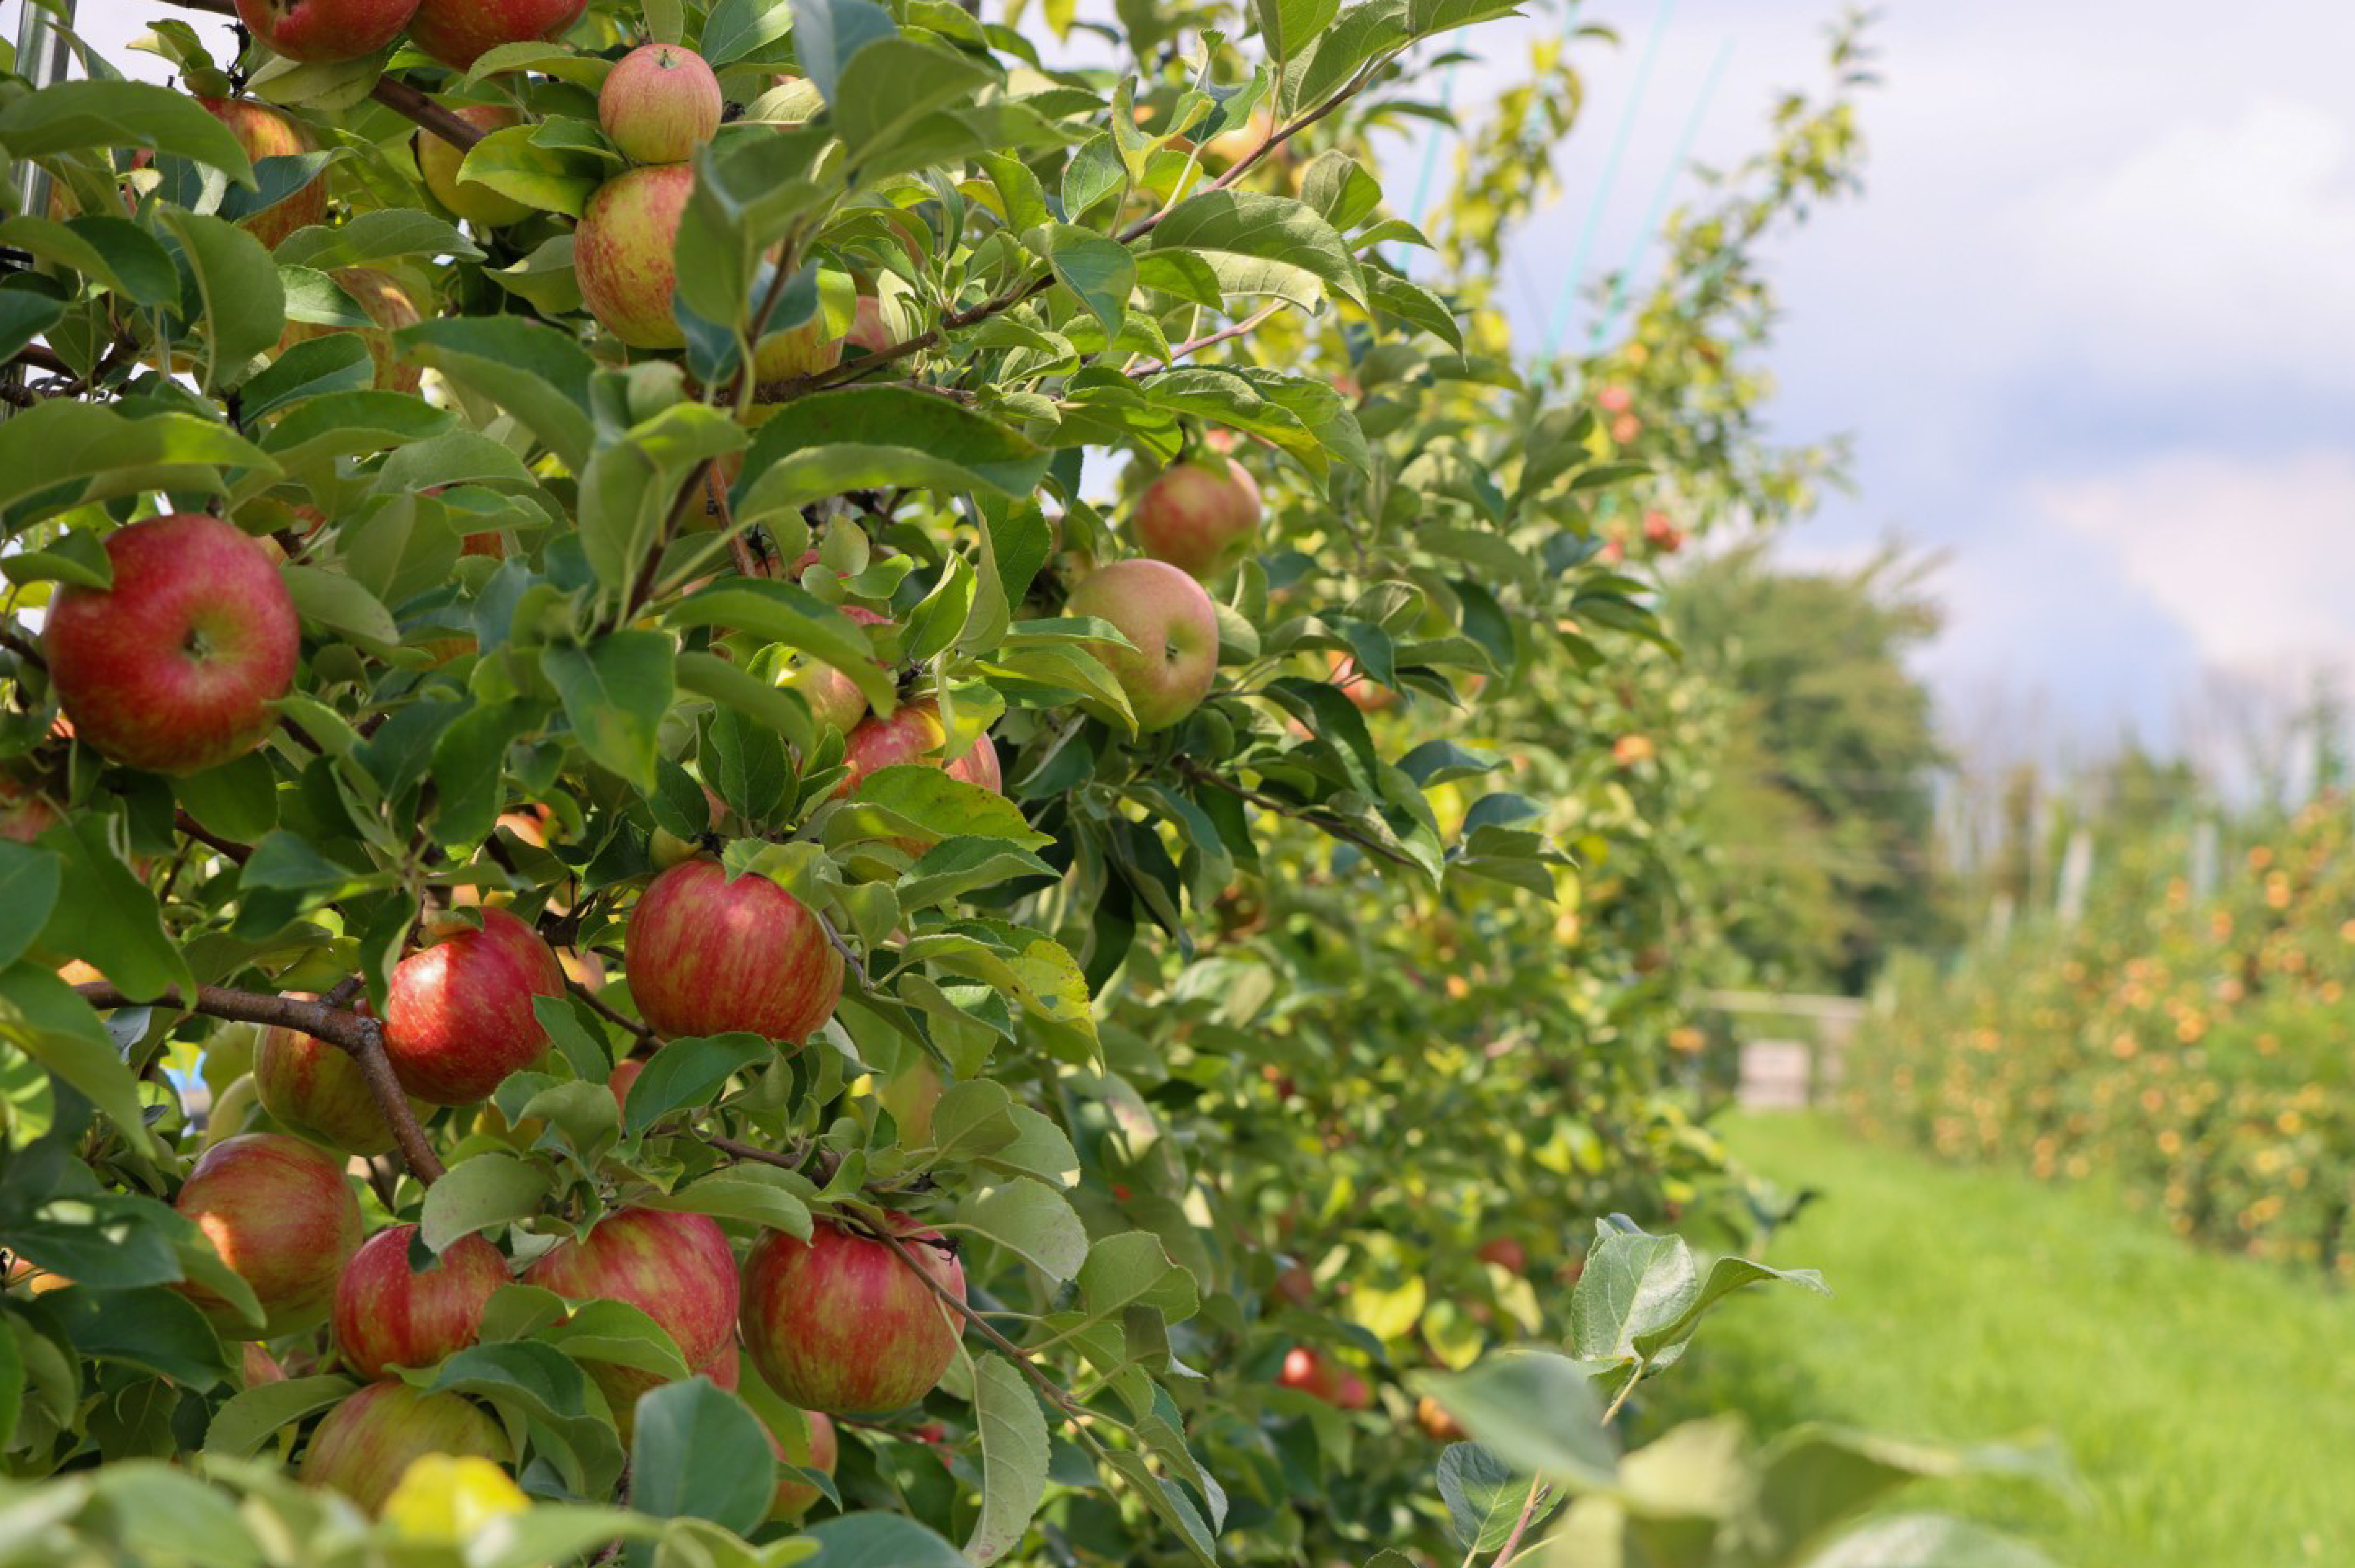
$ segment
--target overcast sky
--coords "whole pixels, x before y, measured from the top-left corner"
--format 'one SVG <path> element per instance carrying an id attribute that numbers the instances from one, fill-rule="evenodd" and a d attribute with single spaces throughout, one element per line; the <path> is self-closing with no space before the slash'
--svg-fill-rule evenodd
<path id="1" fill-rule="evenodd" d="M 2308 0 L 2246 0 L 2226 11 L 2177 0 L 1895 0 L 1875 31 L 1885 83 L 1864 106 L 1871 153 L 1864 197 L 1827 210 L 1773 254 L 1788 315 L 1773 361 L 1782 386 L 1772 420 L 1793 440 L 1846 431 L 1856 439 L 1859 487 L 1789 537 L 1792 560 L 1849 562 L 1893 536 L 1949 557 L 1934 580 L 1950 628 L 1923 661 L 1960 742 L 2094 752 L 2130 728 L 2163 746 L 2194 738 L 2214 719 L 2217 671 L 2286 693 L 2315 664 L 2355 656 L 2355 95 L 2346 88 L 2355 10 Z M 1515 247 L 1504 297 L 1534 343 L 1597 201 L 1604 163 L 1657 26 L 1657 58 L 1632 119 L 1622 175 L 1603 202 L 1593 268 L 1616 267 L 1631 254 L 1716 61 L 1725 59 L 1694 150 L 1721 163 L 1755 145 L 1774 91 L 1819 81 L 1825 0 L 1589 0 L 1583 15 L 1620 29 L 1620 46 L 1582 45 L 1590 118 L 1562 156 L 1566 195 Z M 1492 64 L 1461 73 L 1455 103 L 1473 112 L 1537 29 L 1561 26 L 1552 8 L 1473 36 Z M 82 0 L 84 29 L 111 47 L 165 7 L 139 0 Z M 1400 206 L 1411 199 L 1417 157 L 1388 173 Z"/>

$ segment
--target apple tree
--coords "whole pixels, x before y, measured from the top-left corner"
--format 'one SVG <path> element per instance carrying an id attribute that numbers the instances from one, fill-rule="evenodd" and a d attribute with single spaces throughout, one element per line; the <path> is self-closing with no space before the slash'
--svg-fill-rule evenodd
<path id="1" fill-rule="evenodd" d="M 1422 73 L 1513 9 L 1498 0 L 1295 0 L 988 16 L 950 0 L 239 0 L 153 18 L 174 86 L 131 80 L 56 20 L 72 79 L 0 79 L 4 352 L 0 913 L 0 1562 L 714 1562 L 1218 1561 L 1453 1550 L 1468 1474 L 1538 1502 L 1579 1472 L 1524 1429 L 1559 1367 L 1500 1378 L 1482 1351 L 1528 1335 L 1566 1340 L 1627 1395 L 1713 1298 L 1587 1344 L 1568 1236 L 1614 1209 L 1664 1220 L 1716 1192 L 1717 1152 L 1668 1091 L 1678 864 L 1646 850 L 1673 811 L 1597 715 L 1673 683 L 1643 579 L 1610 546 L 1614 498 L 1684 476 L 1698 522 L 1758 502 L 1733 389 L 1652 363 L 1654 452 L 1580 381 L 1526 376 L 1462 242 L 1434 267 L 1377 177 L 1380 134 L 1430 114 Z M 1753 228 L 1695 230 L 1623 355 L 1755 345 L 1750 244 L 1807 186 L 1766 183 Z M 1449 211 L 1494 238 L 1505 141 L 1483 143 Z M 1597 1277 L 1678 1265 L 1606 1225 Z M 1429 1433 L 1494 1443 L 1434 1465 Z M 1769 164 L 1844 164 L 1820 140 Z"/>

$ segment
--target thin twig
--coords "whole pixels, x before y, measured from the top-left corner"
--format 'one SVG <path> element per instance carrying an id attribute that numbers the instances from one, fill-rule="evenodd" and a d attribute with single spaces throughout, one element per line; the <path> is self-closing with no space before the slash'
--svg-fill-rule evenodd
<path id="1" fill-rule="evenodd" d="M 850 969 L 858 978 L 862 987 L 871 989 L 871 980 L 859 957 L 848 945 L 826 915 L 817 912 L 816 917 L 830 943 L 843 958 Z"/>
<path id="2" fill-rule="evenodd" d="M 380 75 L 369 93 L 369 98 L 410 120 L 461 152 L 468 152 L 485 138 L 485 132 L 410 84 L 389 75 Z"/>
<path id="3" fill-rule="evenodd" d="M 253 853 L 250 846 L 215 833 L 205 828 L 185 810 L 175 810 L 175 826 L 184 835 L 204 844 L 240 864 L 245 863 Z"/>
<path id="4" fill-rule="evenodd" d="M 1174 367 L 1176 362 L 1196 352 L 1244 335 L 1263 323 L 1284 307 L 1285 302 L 1274 301 L 1241 321 L 1220 330 L 1188 340 L 1172 348 L 1167 359 L 1159 364 L 1127 373 L 1134 378 L 1141 379 L 1156 375 Z"/>
<path id="5" fill-rule="evenodd" d="M 1083 1421 L 1089 1414 L 1069 1393 L 1033 1365 L 1030 1356 L 961 1298 L 946 1289 L 901 1239 L 884 1227 L 869 1227 L 871 1234 L 890 1250 L 939 1298 L 995 1347 L 1006 1354 L 1055 1405 L 1074 1421 Z"/>
<path id="6" fill-rule="evenodd" d="M 411 1110 L 385 1051 L 382 1024 L 378 1020 L 315 1001 L 199 985 L 193 1006 L 185 1003 L 177 988 L 169 988 L 153 998 L 134 998 L 109 982 L 90 982 L 74 988 L 86 1001 L 100 1011 L 144 1005 L 180 1008 L 211 1017 L 285 1028 L 304 1033 L 345 1051 L 359 1065 L 374 1098 L 394 1133 L 406 1164 L 421 1183 L 429 1185 L 445 1171 Z"/>
<path id="7" fill-rule="evenodd" d="M 651 1027 L 619 1012 L 584 985 L 568 978 L 567 989 L 602 1018 L 627 1032 L 643 1044 L 660 1044 L 663 1040 Z"/>

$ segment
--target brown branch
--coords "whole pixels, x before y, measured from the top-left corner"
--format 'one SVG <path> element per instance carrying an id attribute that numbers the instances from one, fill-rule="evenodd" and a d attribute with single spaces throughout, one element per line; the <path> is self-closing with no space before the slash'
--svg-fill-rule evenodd
<path id="1" fill-rule="evenodd" d="M 185 1003 L 177 988 L 167 988 L 155 998 L 134 998 L 109 982 L 91 982 L 74 988 L 83 999 L 99 1011 L 143 1005 L 180 1008 L 211 1017 L 285 1028 L 307 1034 L 346 1052 L 360 1066 L 374 1098 L 391 1128 L 406 1164 L 421 1183 L 429 1185 L 445 1171 L 420 1126 L 394 1074 L 384 1046 L 383 1027 L 378 1020 L 315 1001 L 207 986 L 197 987 L 193 1007 Z"/>
<path id="2" fill-rule="evenodd" d="M 1301 821 L 1330 836 L 1346 841 L 1394 863 L 1420 871 L 1421 863 L 1349 825 L 1313 812 L 1311 809 L 1291 803 L 1228 779 L 1188 758 L 1171 758 L 1171 766 L 1187 777 L 1276 813 Z"/>
<path id="3" fill-rule="evenodd" d="M 0 629 L 0 646 L 14 653 L 35 668 L 46 670 L 46 660 L 34 644 L 12 629 Z"/>
<path id="4" fill-rule="evenodd" d="M 633 1019 L 616 1010 L 584 985 L 568 978 L 566 982 L 569 991 L 606 1021 L 624 1030 L 643 1044 L 659 1044 L 663 1043 L 662 1038 L 651 1027 L 640 1021 Z"/>
<path id="5" fill-rule="evenodd" d="M 905 1242 L 885 1227 L 868 1227 L 874 1237 L 887 1246 L 942 1301 L 1023 1372 L 1050 1401 L 1074 1421 L 1084 1420 L 1090 1414 L 1075 1401 L 1071 1393 L 1035 1366 L 1028 1353 L 1007 1338 L 965 1301 L 945 1288 L 911 1252 Z"/>
<path id="6" fill-rule="evenodd" d="M 10 363 L 27 365 L 59 375 L 72 375 L 71 367 L 46 345 L 32 342 L 20 349 Z"/>
<path id="7" fill-rule="evenodd" d="M 240 864 L 243 864 L 252 853 L 252 847 L 215 833 L 205 828 L 185 810 L 176 810 L 175 825 L 184 835 L 204 844 Z"/>
<path id="8" fill-rule="evenodd" d="M 460 151 L 463 155 L 484 139 L 485 133 L 407 82 L 389 75 L 380 75 L 369 92 L 370 99 L 407 118 Z"/>
<path id="9" fill-rule="evenodd" d="M 840 1157 L 828 1150 L 798 1145 L 792 1150 L 775 1151 L 718 1134 L 702 1134 L 702 1140 L 711 1147 L 738 1159 L 805 1174 L 820 1186 L 832 1180 L 840 1166 Z"/>

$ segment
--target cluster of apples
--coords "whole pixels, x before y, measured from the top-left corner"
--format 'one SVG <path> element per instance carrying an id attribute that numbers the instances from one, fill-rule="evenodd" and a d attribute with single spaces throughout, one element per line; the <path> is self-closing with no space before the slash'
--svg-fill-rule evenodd
<path id="1" fill-rule="evenodd" d="M 336 63 L 362 58 L 391 45 L 406 32 L 414 47 L 441 63 L 463 71 L 491 48 L 507 43 L 555 37 L 572 26 L 585 8 L 586 0 L 236 0 L 236 14 L 252 34 L 277 53 L 305 63 Z"/>
<path id="2" fill-rule="evenodd" d="M 511 1464 L 516 1457 L 494 1416 L 461 1393 L 427 1392 L 400 1378 L 477 1343 L 492 1297 L 516 1279 L 577 1303 L 616 1300 L 640 1309 L 668 1335 L 691 1372 L 735 1389 L 744 1354 L 779 1397 L 801 1408 L 805 1419 L 770 1436 L 779 1459 L 831 1473 L 838 1449 L 831 1415 L 894 1411 L 924 1398 L 954 1359 L 958 1330 L 930 1287 L 884 1241 L 821 1221 L 808 1240 L 763 1230 L 741 1263 L 720 1225 L 704 1215 L 624 1206 L 538 1252 L 517 1275 L 502 1251 L 481 1234 L 461 1238 L 420 1269 L 412 1262 L 417 1226 L 394 1224 L 363 1241 L 361 1210 L 337 1158 L 297 1137 L 266 1132 L 233 1136 L 205 1152 L 176 1201 L 261 1301 L 267 1321 L 257 1329 L 202 1287 L 183 1287 L 227 1335 L 277 1339 L 330 1323 L 336 1361 L 364 1384 L 331 1409 L 310 1436 L 301 1474 L 377 1510 L 410 1462 L 426 1454 L 467 1455 Z M 636 1400 L 663 1381 L 658 1373 L 600 1361 L 585 1364 L 627 1438 Z M 911 1257 L 944 1292 L 964 1299 L 963 1268 L 936 1234 L 908 1225 L 898 1233 Z M 820 1494 L 790 1473 L 780 1479 L 772 1507 L 776 1518 L 796 1518 Z M 255 1344 L 245 1357 L 249 1384 L 284 1374 Z"/>

